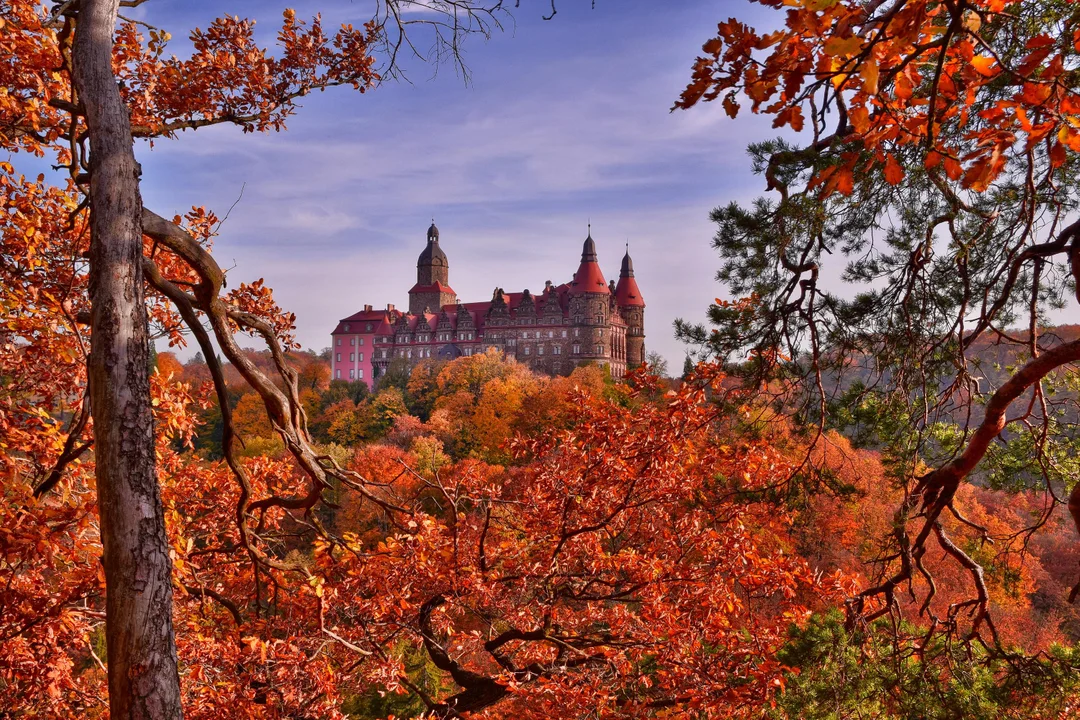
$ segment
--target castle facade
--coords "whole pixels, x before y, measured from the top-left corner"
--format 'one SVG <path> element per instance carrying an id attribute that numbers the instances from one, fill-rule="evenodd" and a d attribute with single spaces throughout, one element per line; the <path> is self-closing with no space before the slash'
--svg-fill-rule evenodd
<path id="1" fill-rule="evenodd" d="M 591 229 L 584 242 L 580 263 L 570 282 L 557 286 L 548 280 L 540 293 L 507 293 L 496 287 L 490 301 L 462 303 L 449 284 L 449 260 L 439 244 L 439 231 L 433 222 L 427 233 L 427 244 L 417 261 L 417 282 L 409 291 L 408 312 L 397 310 L 393 304 L 377 310 L 366 304 L 363 310 L 341 320 L 332 333 L 332 378 L 343 380 L 362 380 L 371 385 L 396 358 L 413 365 L 425 360 L 446 360 L 483 353 L 492 347 L 539 372 L 555 375 L 568 375 L 576 366 L 588 362 L 605 365 L 616 378 L 644 361 L 644 302 L 634 276 L 633 264 L 628 251 L 622 260 L 618 283 L 606 281 L 599 265 Z"/>

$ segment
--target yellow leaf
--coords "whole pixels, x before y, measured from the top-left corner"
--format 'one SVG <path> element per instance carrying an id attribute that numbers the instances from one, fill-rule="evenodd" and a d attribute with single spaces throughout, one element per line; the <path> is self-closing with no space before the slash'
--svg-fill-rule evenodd
<path id="1" fill-rule="evenodd" d="M 1059 141 L 1065 146 L 1074 151 L 1080 151 L 1080 135 L 1075 128 L 1063 124 L 1059 129 L 1058 136 Z"/>
<path id="2" fill-rule="evenodd" d="M 853 54 L 861 48 L 862 44 L 861 38 L 854 36 L 844 38 L 833 37 L 824 43 L 824 51 L 827 55 L 836 56 Z"/>

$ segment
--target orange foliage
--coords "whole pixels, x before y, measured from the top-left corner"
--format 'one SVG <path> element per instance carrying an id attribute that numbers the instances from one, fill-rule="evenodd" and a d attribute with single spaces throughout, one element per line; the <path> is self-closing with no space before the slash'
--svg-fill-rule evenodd
<path id="1" fill-rule="evenodd" d="M 1019 146 L 1060 168 L 1067 152 L 1080 151 L 1080 131 L 1074 118 L 1080 109 L 1080 97 L 1068 73 L 1080 52 L 1080 18 L 1065 13 L 1061 22 L 1048 18 L 1037 3 L 1011 4 L 996 0 L 944 3 L 934 0 L 868 4 L 854 0 L 831 2 L 793 2 L 789 0 L 758 0 L 762 5 L 783 10 L 786 16 L 778 30 L 764 34 L 733 18 L 719 24 L 717 34 L 705 43 L 677 106 L 687 108 L 700 101 L 721 100 L 725 111 L 734 118 L 741 109 L 740 99 L 749 98 L 751 111 L 774 116 L 773 126 L 803 130 L 804 112 L 814 118 L 815 132 L 821 132 L 817 109 L 838 104 L 843 113 L 833 139 L 839 149 L 838 162 L 821 166 L 811 184 L 826 193 L 852 193 L 853 176 L 878 168 L 891 185 L 902 181 L 906 173 L 897 155 L 914 151 L 912 163 L 976 191 L 984 191 L 1003 171 Z M 1019 39 L 1023 46 L 1005 45 Z"/>
<path id="2" fill-rule="evenodd" d="M 157 372 L 167 379 L 173 377 L 179 379 L 184 376 L 184 367 L 178 360 L 174 354 L 170 352 L 165 352 L 157 354 Z"/>
<path id="3" fill-rule="evenodd" d="M 244 439 L 252 439 L 257 437 L 270 438 L 275 436 L 273 427 L 267 415 L 260 396 L 254 392 L 247 392 L 241 396 L 233 412 L 233 419 L 237 430 Z"/>
<path id="4" fill-rule="evenodd" d="M 776 481 L 790 466 L 768 446 L 754 444 L 733 451 L 710 431 L 713 410 L 700 390 L 688 386 L 664 403 L 631 410 L 581 393 L 573 396 L 582 417 L 573 429 L 550 432 L 517 445 L 515 451 L 536 459 L 520 469 L 504 470 L 465 460 L 431 478 L 410 477 L 401 456 L 382 448 L 357 457 L 357 467 L 373 468 L 398 497 L 415 491 L 431 498 L 431 514 L 414 515 L 378 544 L 340 524 L 347 546 L 319 544 L 319 567 L 326 574 L 327 622 L 359 646 L 381 637 L 408 641 L 455 680 L 461 691 L 436 703 L 435 712 L 476 710 L 491 718 L 642 717 L 654 705 L 707 717 L 749 716 L 781 686 L 783 668 L 769 658 L 789 625 L 809 612 L 796 597 L 830 598 L 837 587 L 816 580 L 810 567 L 791 552 L 790 518 L 770 505 L 732 502 L 726 477 L 737 476 L 757 487 Z M 398 654 L 381 654 L 366 661 L 364 674 L 382 686 L 409 689 Z"/>
<path id="5" fill-rule="evenodd" d="M 1028 531 L 1046 510 L 1036 495 L 1015 495 L 964 484 L 957 493 L 955 508 L 967 521 L 985 528 L 985 533 L 951 516 L 942 522 L 952 540 L 984 567 L 991 611 L 1003 643 L 1034 653 L 1048 649 L 1051 644 L 1075 642 L 1080 628 L 1080 612 L 1064 601 L 1076 563 L 1059 563 L 1054 556 L 1072 545 L 1067 519 L 1055 517 L 1030 545 Z M 887 477 L 874 452 L 852 449 L 847 440 L 831 432 L 812 452 L 814 461 L 855 492 L 844 498 L 828 492 L 812 495 L 798 521 L 799 553 L 821 569 L 839 569 L 866 584 L 879 581 L 883 566 L 876 561 L 888 550 L 895 512 L 902 499 L 902 491 Z M 935 538 L 931 538 L 923 564 L 935 584 L 933 594 L 926 576 L 917 574 L 912 584 L 915 596 L 899 592 L 897 598 L 905 617 L 925 623 L 948 617 L 951 603 L 976 594 L 969 573 L 948 556 Z M 932 595 L 925 609 L 922 602 Z"/>

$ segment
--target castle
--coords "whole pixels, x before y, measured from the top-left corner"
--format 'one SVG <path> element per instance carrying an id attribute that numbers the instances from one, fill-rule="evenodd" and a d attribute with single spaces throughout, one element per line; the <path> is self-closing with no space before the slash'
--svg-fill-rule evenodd
<path id="1" fill-rule="evenodd" d="M 596 246 L 589 229 L 578 268 L 570 282 L 556 286 L 548 280 L 543 291 L 534 296 L 528 289 L 512 294 L 496 288 L 490 301 L 462 303 L 449 285 L 449 258 L 439 245 L 439 231 L 433 222 L 427 233 L 427 244 L 417 261 L 417 282 L 409 291 L 409 312 L 402 312 L 390 304 L 378 311 L 366 304 L 363 310 L 341 320 L 332 333 L 332 378 L 343 380 L 362 380 L 371 385 L 398 357 L 413 365 L 424 360 L 446 360 L 482 353 L 492 347 L 537 371 L 553 375 L 568 375 L 576 366 L 588 362 L 606 365 L 616 378 L 644 361 L 644 302 L 636 282 L 629 252 L 623 257 L 618 283 L 606 282 L 597 259 Z"/>

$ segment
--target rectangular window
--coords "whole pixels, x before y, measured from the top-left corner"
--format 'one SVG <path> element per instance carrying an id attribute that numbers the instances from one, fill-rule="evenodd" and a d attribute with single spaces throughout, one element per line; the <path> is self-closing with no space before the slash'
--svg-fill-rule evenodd
<path id="1" fill-rule="evenodd" d="M 605 348 L 601 345 L 597 345 L 596 348 L 596 353 L 599 354 L 603 354 Z"/>
<path id="2" fill-rule="evenodd" d="M 544 346 L 542 345 L 541 344 L 538 348 L 538 355 L 544 355 Z"/>
<path id="3" fill-rule="evenodd" d="M 350 353 L 350 362 L 355 362 L 355 353 Z"/>
<path id="4" fill-rule="evenodd" d="M 342 342 L 341 337 L 337 338 L 336 344 L 337 346 L 341 346 Z"/>
<path id="5" fill-rule="evenodd" d="M 558 355 L 562 354 L 561 353 L 561 347 L 557 345 L 553 347 L 553 354 Z"/>
<path id="6" fill-rule="evenodd" d="M 527 356 L 531 354 L 531 348 L 528 346 L 527 345 L 524 349 L 524 354 Z"/>
<path id="7" fill-rule="evenodd" d="M 580 354 L 581 350 L 580 349 L 580 345 L 576 344 L 574 345 L 573 346 L 573 353 L 576 354 Z"/>
<path id="8" fill-rule="evenodd" d="M 567 332 L 565 329 L 561 331 L 561 336 L 562 338 L 566 338 L 567 336 Z"/>
<path id="9" fill-rule="evenodd" d="M 360 379 L 364 379 L 364 373 L 363 369 L 359 369 L 361 370 L 358 370 L 358 378 Z"/>
<path id="10" fill-rule="evenodd" d="M 341 353 L 336 353 L 336 362 L 341 362 Z"/>
<path id="11" fill-rule="evenodd" d="M 356 340 L 355 338 L 351 338 L 350 340 L 350 344 L 351 346 L 355 346 L 356 342 Z"/>
<path id="12" fill-rule="evenodd" d="M 354 370 L 350 370 L 349 373 L 349 378 L 350 380 L 355 379 L 355 372 Z"/>
<path id="13" fill-rule="evenodd" d="M 340 370 L 336 370 L 335 373 L 335 379 L 341 379 L 341 372 Z"/>
<path id="14" fill-rule="evenodd" d="M 550 330 L 548 332 L 548 337 L 549 339 L 554 337 L 554 332 Z"/>
<path id="15" fill-rule="evenodd" d="M 359 353 L 358 354 L 358 361 L 360 362 L 364 362 L 364 354 L 365 353 L 361 352 Z"/>
<path id="16" fill-rule="evenodd" d="M 364 338 L 362 337 L 360 337 L 358 343 L 361 346 L 365 345 L 364 344 Z"/>

